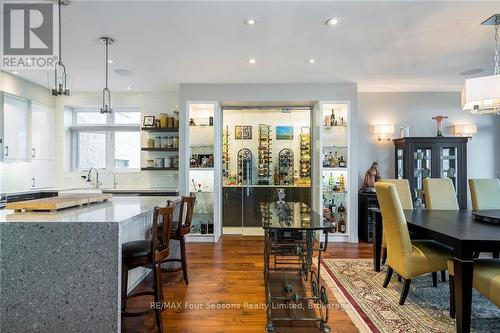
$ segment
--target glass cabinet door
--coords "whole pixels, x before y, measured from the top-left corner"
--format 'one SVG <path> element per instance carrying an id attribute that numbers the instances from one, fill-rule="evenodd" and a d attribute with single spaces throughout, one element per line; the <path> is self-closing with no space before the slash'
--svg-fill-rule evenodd
<path id="1" fill-rule="evenodd" d="M 404 177 L 404 149 L 402 148 L 397 148 L 396 153 L 396 157 L 397 179 L 403 179 Z"/>
<path id="2" fill-rule="evenodd" d="M 440 147 L 440 178 L 450 178 L 452 181 L 456 191 L 458 192 L 457 186 L 458 170 L 458 146 L 447 146 L 443 147 Z"/>
<path id="3" fill-rule="evenodd" d="M 432 147 L 416 147 L 414 150 L 413 164 L 414 188 L 413 186 L 417 206 L 422 202 L 423 194 L 423 179 L 426 178 L 432 177 Z"/>

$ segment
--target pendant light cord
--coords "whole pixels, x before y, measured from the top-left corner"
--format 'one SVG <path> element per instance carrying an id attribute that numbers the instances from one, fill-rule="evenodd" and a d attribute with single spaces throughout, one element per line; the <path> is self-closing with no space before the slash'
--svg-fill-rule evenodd
<path id="1" fill-rule="evenodd" d="M 61 25 L 61 4 L 62 0 L 59 0 L 58 3 L 58 20 L 59 38 L 59 64 L 63 63 L 62 62 L 62 46 L 61 48 L 62 43 L 61 38 L 62 40 Z"/>
<path id="2" fill-rule="evenodd" d="M 500 41 L 499 30 L 500 24 L 499 19 L 497 17 L 497 21 L 495 23 L 495 75 L 500 75 Z"/>
<path id="3" fill-rule="evenodd" d="M 105 65 L 106 71 L 105 76 L 106 90 L 108 90 L 108 50 L 109 38 L 106 38 L 105 41 L 106 45 L 105 46 Z"/>

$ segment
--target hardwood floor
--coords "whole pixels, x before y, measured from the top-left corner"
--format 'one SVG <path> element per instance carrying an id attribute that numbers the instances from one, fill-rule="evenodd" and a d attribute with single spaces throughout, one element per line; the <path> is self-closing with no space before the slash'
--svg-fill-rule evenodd
<path id="1" fill-rule="evenodd" d="M 206 333 L 219 332 L 229 333 L 234 332 L 265 332 L 266 314 L 263 308 L 251 309 L 244 304 L 265 304 L 263 276 L 263 237 L 224 236 L 218 243 L 187 243 L 188 265 L 190 283 L 188 287 L 183 283 L 182 272 L 167 274 L 163 274 L 162 282 L 166 301 L 181 306 L 164 309 L 162 316 L 165 332 L 202 332 Z M 330 243 L 325 258 L 371 258 L 372 244 Z M 148 316 L 122 319 L 122 332 L 155 332 L 156 328 L 153 314 Z M 329 324 L 333 332 L 354 332 L 358 331 L 342 308 L 334 305 L 330 315 Z M 304 324 L 287 327 L 280 323 L 275 332 L 320 332 L 317 326 Z M 151 299 L 146 296 L 129 300 L 127 307 L 130 311 L 149 308 Z M 206 304 L 223 306 L 227 304 L 234 304 L 241 307 L 219 310 L 207 308 Z M 136 289 L 142 289 L 151 283 L 146 279 Z M 333 295 L 329 294 L 330 304 L 338 305 Z"/>

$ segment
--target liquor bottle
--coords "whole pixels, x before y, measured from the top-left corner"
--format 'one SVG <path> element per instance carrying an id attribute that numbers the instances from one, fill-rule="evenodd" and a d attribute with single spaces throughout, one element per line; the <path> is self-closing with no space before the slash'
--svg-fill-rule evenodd
<path id="1" fill-rule="evenodd" d="M 340 213 L 345 213 L 346 210 L 342 203 L 338 206 L 337 212 Z"/>
<path id="2" fill-rule="evenodd" d="M 332 109 L 330 123 L 331 126 L 336 126 L 337 122 L 335 118 L 334 109 Z"/>
<path id="3" fill-rule="evenodd" d="M 329 165 L 328 155 L 326 153 L 324 156 L 323 163 L 323 167 L 328 167 Z"/>
<path id="4" fill-rule="evenodd" d="M 333 173 L 330 173 L 328 180 L 328 183 L 330 187 L 333 187 L 335 182 L 333 175 Z"/>
<path id="5" fill-rule="evenodd" d="M 339 167 L 344 168 L 346 167 L 346 161 L 345 161 L 343 156 L 340 156 L 339 165 Z"/>
<path id="6" fill-rule="evenodd" d="M 345 219 L 343 215 L 344 214 L 341 214 L 340 219 L 338 224 L 338 228 L 339 232 L 344 233 L 346 232 L 346 224 Z"/>
<path id="7" fill-rule="evenodd" d="M 332 216 L 337 210 L 337 207 L 335 203 L 333 197 L 331 200 L 330 207 L 329 205 L 330 211 L 332 212 Z"/>
<path id="8" fill-rule="evenodd" d="M 345 184 L 345 178 L 343 174 L 340 174 L 339 179 L 339 184 L 338 189 L 340 192 L 344 192 L 346 191 Z"/>
<path id="9" fill-rule="evenodd" d="M 337 220 L 336 222 L 335 217 L 331 216 L 333 217 L 330 220 L 330 226 L 331 224 L 330 232 L 332 233 L 336 233 L 337 231 Z"/>
<path id="10" fill-rule="evenodd" d="M 278 172 L 276 167 L 275 166 L 273 178 L 274 182 L 274 185 L 279 185 L 279 177 Z"/>

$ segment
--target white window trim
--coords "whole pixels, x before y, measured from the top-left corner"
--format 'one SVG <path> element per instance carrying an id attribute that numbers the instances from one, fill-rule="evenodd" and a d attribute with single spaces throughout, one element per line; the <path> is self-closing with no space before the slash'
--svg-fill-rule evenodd
<path id="1" fill-rule="evenodd" d="M 72 124 L 69 128 L 71 132 L 71 170 L 77 172 L 87 172 L 90 168 L 79 168 L 77 163 L 78 151 L 78 132 L 106 132 L 106 159 L 104 168 L 100 168 L 98 169 L 118 173 L 140 172 L 141 168 L 115 168 L 114 162 L 115 158 L 115 148 L 114 133 L 118 131 L 136 131 L 140 133 L 141 124 L 136 124 L 118 125 L 114 124 L 114 112 L 106 114 L 106 124 L 94 125 L 76 125 L 76 116 L 77 112 L 96 112 L 99 107 L 78 107 L 72 108 Z M 140 113 L 140 107 L 115 107 L 113 111 L 131 111 Z"/>

